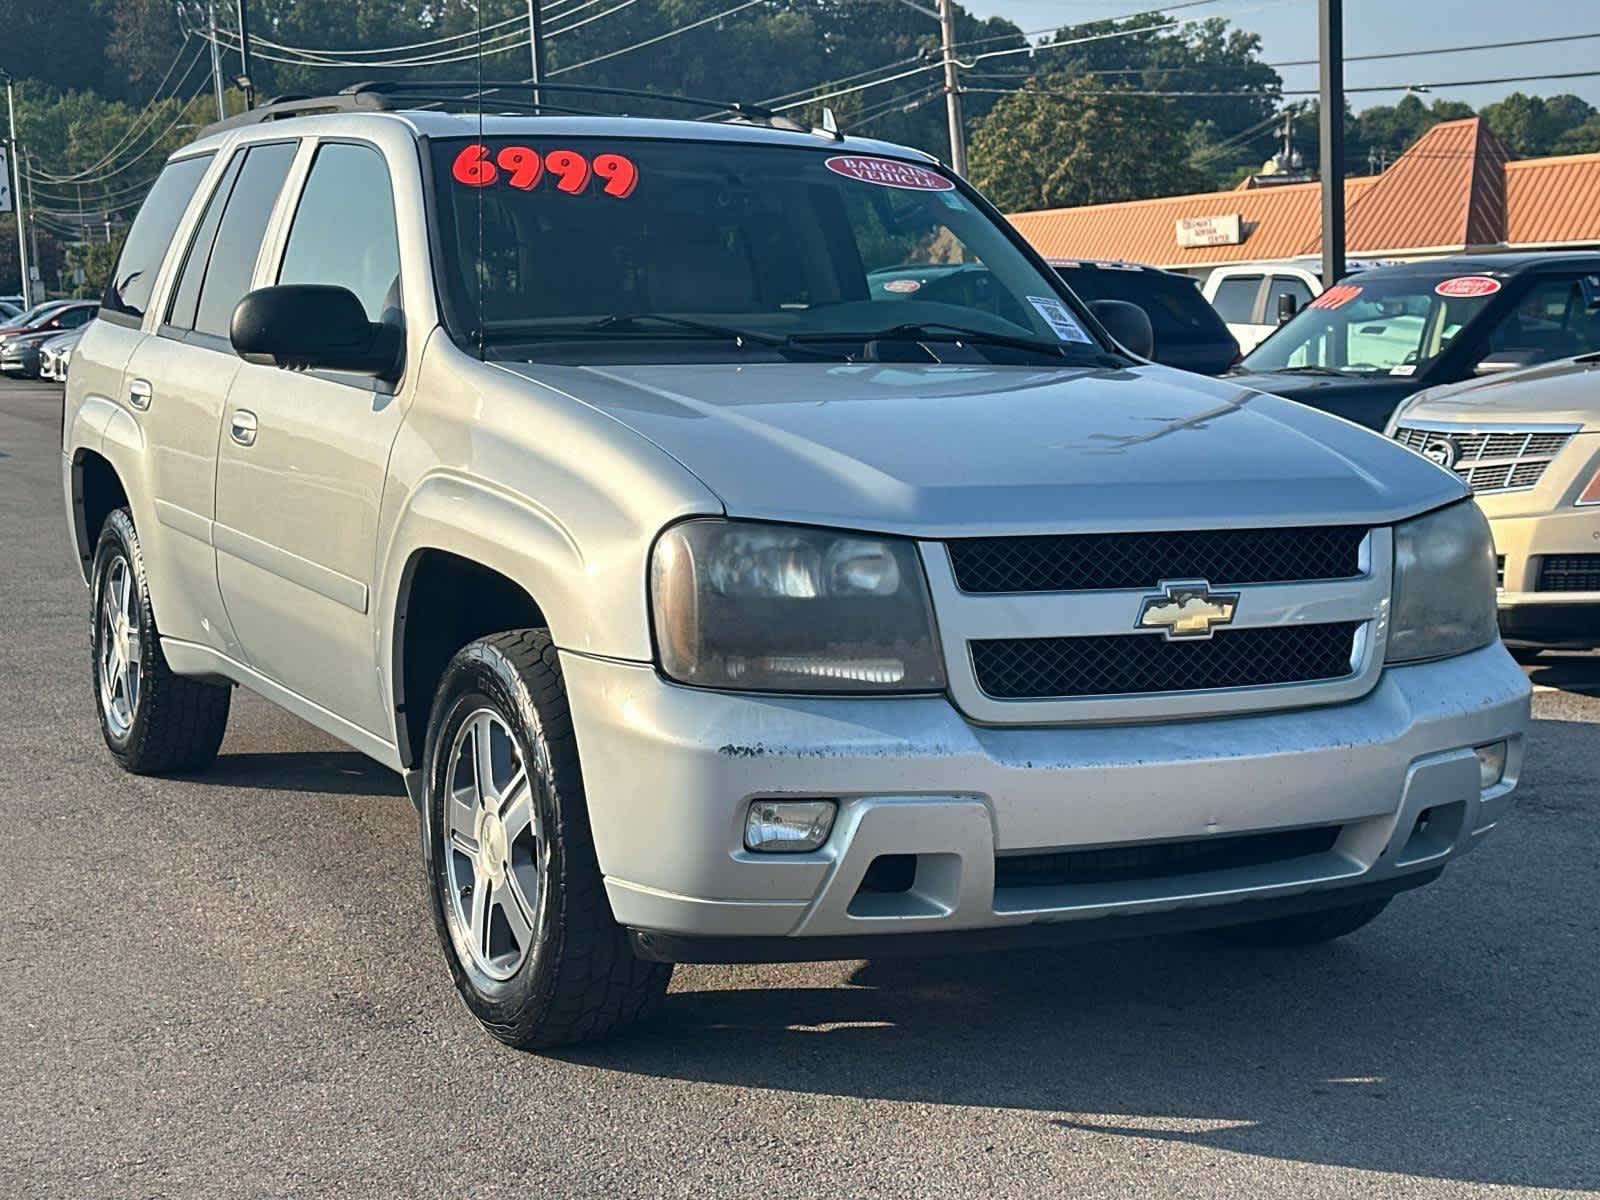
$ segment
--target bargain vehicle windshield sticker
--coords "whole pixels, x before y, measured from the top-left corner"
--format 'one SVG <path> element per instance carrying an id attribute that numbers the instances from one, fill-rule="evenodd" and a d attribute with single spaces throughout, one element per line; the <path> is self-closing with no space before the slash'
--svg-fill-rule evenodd
<path id="1" fill-rule="evenodd" d="M 1502 285 L 1499 280 L 1484 276 L 1461 276 L 1442 281 L 1434 289 L 1436 294 L 1443 297 L 1479 297 L 1491 295 L 1499 291 Z"/>
<path id="2" fill-rule="evenodd" d="M 890 159 L 864 156 L 834 156 L 825 160 L 825 166 L 831 171 L 844 177 L 881 186 L 911 190 L 946 192 L 954 190 L 955 184 L 951 179 L 933 170 L 913 164 Z"/>
<path id="3" fill-rule="evenodd" d="M 1068 307 L 1060 299 L 1029 296 L 1026 298 L 1061 341 L 1066 341 L 1093 344 L 1093 340 L 1086 332 Z"/>
<path id="4" fill-rule="evenodd" d="M 1337 285 L 1328 289 L 1311 302 L 1308 307 L 1327 309 L 1337 309 L 1357 298 L 1362 294 L 1362 288 L 1354 285 Z"/>
<path id="5" fill-rule="evenodd" d="M 913 293 L 919 290 L 922 286 L 921 282 L 915 279 L 894 279 L 883 283 L 882 288 L 885 292 L 905 294 Z"/>
<path id="6" fill-rule="evenodd" d="M 620 199 L 630 197 L 640 179 L 638 169 L 631 159 L 617 153 L 600 153 L 591 158 L 571 149 L 554 149 L 541 153 L 531 147 L 520 145 L 505 146 L 493 151 L 483 144 L 469 144 L 458 154 L 452 165 L 452 177 L 460 184 L 476 189 L 502 185 L 529 192 L 543 185 L 573 195 L 586 193 L 592 181 L 599 183 L 599 193 Z"/>

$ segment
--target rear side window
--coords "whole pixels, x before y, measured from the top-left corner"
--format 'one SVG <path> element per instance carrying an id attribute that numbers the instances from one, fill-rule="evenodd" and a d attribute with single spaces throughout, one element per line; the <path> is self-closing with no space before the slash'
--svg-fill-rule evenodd
<path id="1" fill-rule="evenodd" d="M 330 142 L 318 150 L 293 220 L 278 282 L 284 284 L 322 284 L 346 287 L 360 299 L 370 320 L 378 321 L 386 309 L 399 307 L 399 252 L 391 182 L 383 156 L 368 146 Z"/>
<path id="2" fill-rule="evenodd" d="M 274 143 L 250 147 L 236 178 L 217 229 L 200 291 L 194 322 L 194 331 L 224 338 L 229 334 L 233 311 L 249 288 L 266 227 L 296 151 L 295 143 Z"/>
<path id="3" fill-rule="evenodd" d="M 1255 321 L 1255 303 L 1262 279 L 1259 275 L 1249 276 L 1231 276 L 1221 281 L 1212 300 L 1213 306 L 1225 322 L 1236 324 L 1249 324 Z"/>
<path id="4" fill-rule="evenodd" d="M 164 324 L 183 330 L 193 329 L 199 294 L 223 212 L 245 157 L 239 154 L 234 156 L 213 192 L 185 257 Z"/>
<path id="5" fill-rule="evenodd" d="M 124 324 L 138 324 L 148 306 L 158 272 L 175 232 L 211 161 L 211 155 L 201 155 L 169 163 L 161 172 L 142 205 L 129 231 L 102 303 L 101 313 Z"/>
<path id="6" fill-rule="evenodd" d="M 1310 288 L 1304 281 L 1297 277 L 1289 276 L 1274 276 L 1271 283 L 1269 312 L 1275 320 L 1277 299 L 1281 295 L 1288 294 L 1294 297 L 1296 311 L 1306 306 L 1313 298 Z"/>

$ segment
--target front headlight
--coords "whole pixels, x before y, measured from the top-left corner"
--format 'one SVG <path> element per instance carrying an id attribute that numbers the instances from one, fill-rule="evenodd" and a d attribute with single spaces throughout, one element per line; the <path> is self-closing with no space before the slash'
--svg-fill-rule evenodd
<path id="1" fill-rule="evenodd" d="M 1413 662 L 1464 653 L 1491 643 L 1497 637 L 1496 566 L 1494 546 L 1488 522 L 1473 501 L 1469 500 L 1395 526 L 1393 598 L 1386 660 L 1390 663 Z"/>
<path id="2" fill-rule="evenodd" d="M 814 692 L 898 692 L 943 690 L 945 680 L 926 583 L 914 544 L 905 540 L 798 527 L 703 519 L 687 521 L 668 529 L 656 544 L 651 565 L 651 599 L 660 666 L 668 676 L 690 685 L 744 690 Z"/>

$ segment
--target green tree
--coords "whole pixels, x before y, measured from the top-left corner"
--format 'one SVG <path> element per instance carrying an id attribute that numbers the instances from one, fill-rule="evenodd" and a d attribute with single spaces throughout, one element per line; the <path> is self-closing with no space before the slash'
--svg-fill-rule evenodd
<path id="1" fill-rule="evenodd" d="M 1582 126 L 1597 115 L 1595 108 L 1579 97 L 1568 94 L 1547 98 L 1527 95 L 1519 91 L 1511 93 L 1502 100 L 1484 107 L 1481 114 L 1496 134 L 1515 152 L 1524 156 L 1542 156 L 1554 153 L 1562 136 Z"/>
<path id="2" fill-rule="evenodd" d="M 1593 153 L 1600 152 L 1600 116 L 1592 116 L 1582 123 L 1568 129 L 1557 138 L 1552 149 L 1553 153 L 1561 155 Z"/>
<path id="3" fill-rule="evenodd" d="M 970 174 L 974 183 L 1005 211 L 1085 205 L 1192 191 L 1203 182 L 1188 164 L 1189 144 L 1182 123 L 1174 121 L 1167 101 L 1108 88 L 1097 76 L 1060 80 L 1047 76 L 1002 101 L 975 129 L 969 152 Z"/>

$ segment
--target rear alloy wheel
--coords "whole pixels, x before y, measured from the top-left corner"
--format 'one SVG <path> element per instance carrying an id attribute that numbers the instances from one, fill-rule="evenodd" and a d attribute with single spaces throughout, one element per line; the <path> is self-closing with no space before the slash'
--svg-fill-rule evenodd
<path id="1" fill-rule="evenodd" d="M 102 734 L 109 750 L 124 769 L 141 774 L 194 770 L 208 765 L 215 757 L 224 735 L 231 701 L 231 687 L 175 675 L 165 660 L 153 615 L 138 536 L 127 508 L 111 512 L 100 533 L 92 578 L 93 613 L 91 630 L 93 679 Z"/>
<path id="2" fill-rule="evenodd" d="M 460 996 L 494 1037 L 522 1049 L 547 1048 L 600 1039 L 624 1029 L 646 1015 L 664 996 L 672 968 L 638 959 L 612 915 L 593 845 L 577 748 L 556 649 L 545 630 L 522 630 L 489 636 L 462 649 L 447 666 L 434 698 L 426 742 L 426 863 L 433 918 Z"/>

